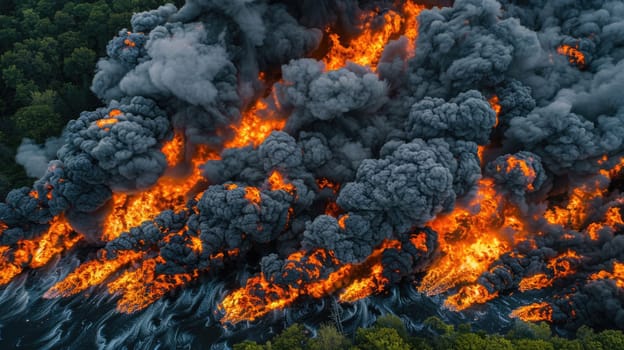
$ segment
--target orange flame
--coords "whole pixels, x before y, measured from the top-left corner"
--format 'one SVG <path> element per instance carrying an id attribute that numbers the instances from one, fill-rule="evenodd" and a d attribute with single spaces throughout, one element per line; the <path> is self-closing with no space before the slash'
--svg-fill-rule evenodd
<path id="1" fill-rule="evenodd" d="M 127 264 L 138 261 L 144 257 L 146 253 L 129 250 L 129 251 L 120 251 L 115 259 L 100 259 L 94 260 L 84 263 L 62 280 L 49 289 L 43 296 L 46 298 L 66 297 L 77 294 L 93 286 L 101 284 L 113 274 Z"/>
<path id="2" fill-rule="evenodd" d="M 480 275 L 488 269 L 489 265 L 510 249 L 509 243 L 499 237 L 499 229 L 513 229 L 513 227 L 504 227 L 505 220 L 501 220 L 503 202 L 500 194 L 496 193 L 492 179 L 481 179 L 476 195 L 471 202 L 468 208 L 456 207 L 451 213 L 439 216 L 429 224 L 439 235 L 441 255 L 428 269 L 418 289 L 429 295 L 437 295 L 463 283 L 474 283 Z M 470 207 L 477 208 L 478 212 L 471 212 Z M 515 215 L 509 211 L 508 216 Z"/>
<path id="3" fill-rule="evenodd" d="M 549 303 L 543 302 L 535 303 L 515 309 L 510 315 L 510 317 L 522 319 L 524 321 L 529 322 L 552 321 L 553 310 Z"/>
<path id="4" fill-rule="evenodd" d="M 544 218 L 551 224 L 556 224 L 573 229 L 578 230 L 581 228 L 587 219 L 588 215 L 589 207 L 588 207 L 592 200 L 603 197 L 605 192 L 605 189 L 601 187 L 598 181 L 591 183 L 587 183 L 573 189 L 569 196 L 567 206 L 564 208 L 556 206 L 548 210 L 544 213 Z"/>
<path id="5" fill-rule="evenodd" d="M 616 282 L 617 287 L 624 289 L 624 263 L 618 262 L 613 262 L 613 272 L 610 272 L 603 270 L 593 274 L 588 278 L 591 280 L 595 280 L 608 279 L 612 280 Z"/>
<path id="6" fill-rule="evenodd" d="M 277 119 L 271 112 L 267 103 L 262 99 L 258 99 L 253 107 L 243 114 L 242 118 L 238 126 L 232 126 L 236 136 L 224 144 L 226 148 L 236 148 L 251 145 L 255 147 L 259 145 L 269 136 L 271 132 L 283 129 L 286 123 L 286 119 Z M 265 119 L 259 116 L 269 114 Z M 273 101 L 277 102 L 276 97 Z"/>
<path id="7" fill-rule="evenodd" d="M 309 258 L 306 265 L 306 271 L 308 275 L 318 280 L 309 281 L 299 281 L 299 288 L 279 285 L 270 281 L 263 275 L 255 276 L 248 279 L 246 286 L 233 292 L 226 296 L 219 307 L 225 314 L 221 321 L 223 323 L 235 323 L 245 320 L 252 321 L 269 313 L 274 310 L 281 309 L 290 305 L 299 298 L 306 295 L 315 298 L 319 298 L 343 289 L 339 300 L 352 302 L 376 293 L 381 292 L 388 281 L 383 275 L 383 267 L 381 263 L 381 258 L 384 251 L 388 249 L 400 249 L 402 243 L 393 240 L 383 242 L 362 264 L 345 264 L 330 274 L 324 279 L 319 279 L 322 266 L 322 261 L 328 258 L 337 263 L 333 255 L 322 250 L 316 250 L 307 255 L 303 252 L 297 252 L 290 255 L 284 268 L 296 268 L 296 262 L 301 260 L 305 256 Z"/>
<path id="8" fill-rule="evenodd" d="M 174 136 L 172 140 L 164 144 L 161 150 L 165 155 L 167 160 L 168 167 L 174 167 L 179 164 L 183 162 L 184 154 L 184 145 L 185 141 L 183 132 L 174 132 Z"/>
<path id="9" fill-rule="evenodd" d="M 473 284 L 461 288 L 457 294 L 451 296 L 445 301 L 444 305 L 448 308 L 455 311 L 460 311 L 470 307 L 476 304 L 483 304 L 497 297 L 498 295 L 498 291 L 491 293 L 483 286 L 479 284 Z"/>
<path id="10" fill-rule="evenodd" d="M 105 119 L 100 119 L 96 121 L 96 125 L 100 128 L 108 131 L 110 126 L 111 126 L 119 122 L 119 120 L 115 118 L 103 118 Z"/>
<path id="11" fill-rule="evenodd" d="M 546 267 L 552 271 L 552 277 L 550 278 L 544 273 L 539 273 L 522 279 L 519 285 L 519 290 L 522 291 L 541 289 L 552 286 L 554 281 L 558 279 L 564 278 L 573 274 L 577 271 L 571 265 L 579 263 L 582 257 L 576 252 L 569 249 L 568 251 L 550 260 Z"/>
<path id="12" fill-rule="evenodd" d="M 529 182 L 527 185 L 527 190 L 531 191 L 535 189 L 532 183 L 535 179 L 537 175 L 534 169 L 528 165 L 525 159 L 520 159 L 512 155 L 506 159 L 506 167 L 504 170 L 508 174 L 514 170 L 517 169 L 522 172 L 523 176 L 529 180 Z M 497 166 L 497 171 L 503 171 L 500 165 Z"/>
<path id="13" fill-rule="evenodd" d="M 345 230 L 346 226 L 346 221 L 349 217 L 348 213 L 340 217 L 338 221 L 338 226 L 343 230 Z"/>
<path id="14" fill-rule="evenodd" d="M 573 47 L 565 44 L 558 47 L 557 50 L 559 54 L 567 56 L 570 63 L 579 67 L 580 68 L 584 68 L 586 62 L 584 54 L 578 49 L 578 44 Z"/>
<path id="15" fill-rule="evenodd" d="M 252 203 L 259 205 L 261 202 L 261 196 L 260 191 L 258 188 L 249 186 L 250 187 L 245 187 L 245 193 L 244 197 Z"/>
<path id="16" fill-rule="evenodd" d="M 185 209 L 187 201 L 192 198 L 193 192 L 203 178 L 198 166 L 210 159 L 219 159 L 218 155 L 205 147 L 198 147 L 196 153 L 191 162 L 193 166 L 192 172 L 188 177 L 180 179 L 175 177 L 165 176 L 159 179 L 153 187 L 143 192 L 133 195 L 121 193 L 114 193 L 112 200 L 112 210 L 105 220 L 103 227 L 102 240 L 109 241 L 117 237 L 122 233 L 133 227 L 139 226 L 142 222 L 153 219 L 160 213 L 168 208 L 177 211 Z M 175 138 L 162 148 L 166 155 L 173 154 L 179 154 L 182 152 L 173 146 L 183 147 L 184 142 L 178 143 Z"/>
<path id="17" fill-rule="evenodd" d="M 135 270 L 125 272 L 118 278 L 107 285 L 111 294 L 121 294 L 121 298 L 117 301 L 117 310 L 124 313 L 132 313 L 143 309 L 151 304 L 161 298 L 170 291 L 182 285 L 186 284 L 199 275 L 197 269 L 188 275 L 184 273 L 171 275 L 165 274 L 156 274 L 155 270 L 158 263 L 164 263 L 164 259 L 160 257 L 144 260 L 141 266 Z"/>
<path id="18" fill-rule="evenodd" d="M 373 24 L 374 20 L 378 15 L 374 12 L 364 13 L 360 19 L 362 24 L 361 33 L 350 41 L 347 47 L 343 46 L 340 40 L 340 36 L 335 33 L 328 33 L 332 45 L 324 60 L 327 70 L 335 70 L 344 67 L 347 61 L 350 61 L 364 66 L 368 66 L 375 70 L 381 56 L 386 45 L 391 39 L 396 38 L 401 35 L 405 35 L 408 39 L 410 52 L 414 52 L 414 43 L 418 34 L 418 27 L 417 16 L 424 8 L 424 6 L 418 5 L 414 1 L 408 0 L 399 11 L 400 13 L 390 10 L 383 15 L 384 23 L 380 28 L 376 28 Z"/>
<path id="19" fill-rule="evenodd" d="M 29 240 L 23 239 L 17 242 L 17 248 L 9 250 L 6 246 L 0 247 L 0 285 L 7 284 L 27 267 L 32 268 L 39 268 L 44 266 L 51 261 L 54 257 L 71 248 L 84 237 L 79 234 L 75 234 L 72 228 L 63 216 L 58 216 L 51 221 L 49 229 L 43 234 L 35 239 Z"/>
<path id="20" fill-rule="evenodd" d="M 286 192 L 294 196 L 296 191 L 296 187 L 290 183 L 286 183 L 283 177 L 280 172 L 274 170 L 271 174 L 268 179 L 269 186 L 271 191 L 276 191 L 281 190 Z"/>
<path id="21" fill-rule="evenodd" d="M 501 111 L 501 107 L 499 99 L 497 95 L 493 95 L 489 100 L 489 103 L 496 114 L 496 121 L 494 127 L 497 127 L 499 123 L 499 116 Z"/>

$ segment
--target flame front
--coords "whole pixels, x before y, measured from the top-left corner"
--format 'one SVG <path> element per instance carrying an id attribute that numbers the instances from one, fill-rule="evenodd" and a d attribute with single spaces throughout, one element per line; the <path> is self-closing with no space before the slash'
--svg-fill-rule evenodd
<path id="1" fill-rule="evenodd" d="M 438 217 L 429 224 L 439 235 L 441 257 L 429 266 L 426 274 L 417 289 L 429 295 L 437 295 L 463 283 L 472 283 L 484 272 L 488 269 L 489 265 L 510 249 L 509 243 L 499 236 L 499 230 L 505 229 L 505 222 L 501 219 L 503 202 L 501 194 L 495 192 L 493 180 L 488 179 L 482 179 L 479 185 L 477 193 L 468 208 L 457 207 L 453 212 Z M 470 210 L 477 210 L 476 214 Z"/>
<path id="2" fill-rule="evenodd" d="M 553 310 L 550 304 L 546 302 L 540 302 L 517 308 L 510 315 L 510 317 L 519 318 L 527 322 L 552 321 Z"/>
<path id="3" fill-rule="evenodd" d="M 47 231 L 37 238 L 30 240 L 21 240 L 17 242 L 16 247 L 11 251 L 8 246 L 0 246 L 0 286 L 8 283 L 26 268 L 39 268 L 44 266 L 49 263 L 52 259 L 65 251 L 70 249 L 80 241 L 83 237 L 82 235 L 75 233 L 64 217 L 60 216 L 53 219 Z"/>
<path id="4" fill-rule="evenodd" d="M 399 11 L 389 10 L 383 15 L 383 23 L 379 28 L 375 26 L 374 21 L 378 14 L 374 12 L 366 12 L 360 17 L 360 22 L 363 23 L 360 34 L 355 38 L 349 41 L 348 46 L 344 47 L 338 34 L 329 32 L 329 38 L 331 42 L 331 47 L 324 59 L 327 70 L 335 70 L 344 67 L 348 61 L 356 63 L 363 66 L 369 66 L 374 72 L 386 45 L 390 40 L 403 35 L 407 38 L 409 45 L 408 49 L 413 56 L 414 44 L 418 34 L 417 23 L 417 16 L 425 7 L 417 4 L 411 0 L 407 0 L 403 5 Z"/>

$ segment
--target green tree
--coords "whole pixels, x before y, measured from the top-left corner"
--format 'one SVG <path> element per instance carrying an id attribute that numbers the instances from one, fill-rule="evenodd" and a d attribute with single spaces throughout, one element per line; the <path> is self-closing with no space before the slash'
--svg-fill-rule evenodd
<path id="1" fill-rule="evenodd" d="M 371 327 L 373 328 L 365 329 L 361 328 L 356 331 L 356 345 L 363 350 L 401 350 L 410 349 L 410 345 L 403 339 L 395 329 L 391 328 L 387 328 Z"/>
<path id="2" fill-rule="evenodd" d="M 439 318 L 435 316 L 431 316 L 424 320 L 423 324 L 433 331 L 439 334 L 447 334 L 453 332 L 453 326 L 448 325 Z"/>
<path id="3" fill-rule="evenodd" d="M 63 71 L 68 79 L 78 82 L 83 82 L 83 86 L 88 81 L 96 61 L 96 54 L 93 50 L 83 47 L 75 48 L 70 56 L 64 59 Z"/>
<path id="4" fill-rule="evenodd" d="M 553 344 L 544 340 L 540 339 L 517 339 L 513 341 L 514 349 L 517 350 L 554 350 Z"/>
<path id="5" fill-rule="evenodd" d="M 557 337 L 551 339 L 551 342 L 556 350 L 583 350 L 584 348 L 581 342 L 581 341 L 574 339 L 576 340 L 570 340 Z"/>
<path id="6" fill-rule="evenodd" d="M 275 337 L 271 344 L 271 349 L 276 350 L 302 350 L 305 346 L 307 338 L 306 333 L 304 327 L 298 324 L 294 324 L 286 329 L 279 335 Z"/>
<path id="7" fill-rule="evenodd" d="M 375 326 L 383 328 L 391 328 L 396 330 L 397 332 L 403 339 L 408 340 L 409 336 L 408 332 L 402 319 L 394 315 L 387 314 L 389 315 L 384 315 L 379 317 L 376 321 Z"/>
<path id="8" fill-rule="evenodd" d="M 513 345 L 511 341 L 499 335 L 489 335 L 484 338 L 484 349 L 491 350 L 512 350 L 514 349 Z"/>
<path id="9" fill-rule="evenodd" d="M 262 345 L 260 345 L 255 342 L 247 340 L 243 342 L 233 345 L 233 350 L 263 350 L 266 348 Z"/>
<path id="10" fill-rule="evenodd" d="M 33 139 L 38 142 L 43 142 L 49 136 L 51 131 L 55 134 L 59 133 L 63 125 L 61 118 L 53 109 L 54 100 L 56 95 L 53 91 L 48 90 L 42 93 L 33 93 L 31 105 L 19 109 L 12 118 L 14 124 L 17 131 L 22 135 Z"/>
<path id="11" fill-rule="evenodd" d="M 528 338 L 531 339 L 540 339 L 547 340 L 551 338 L 551 332 L 550 325 L 544 322 L 540 322 L 539 324 L 529 323 L 520 320 L 516 320 L 513 328 L 507 333 L 507 338 L 512 339 Z"/>
<path id="12" fill-rule="evenodd" d="M 619 330 L 606 330 L 601 332 L 596 335 L 596 339 L 603 345 L 603 349 L 616 350 L 620 350 L 620 349 L 624 350 L 624 334 Z"/>
<path id="13" fill-rule="evenodd" d="M 348 349 L 351 344 L 349 340 L 343 335 L 339 333 L 337 329 L 331 325 L 325 324 L 321 325 L 318 331 L 317 337 L 312 339 L 308 341 L 307 349 L 314 350 L 337 349 L 335 350 L 344 349 Z"/>

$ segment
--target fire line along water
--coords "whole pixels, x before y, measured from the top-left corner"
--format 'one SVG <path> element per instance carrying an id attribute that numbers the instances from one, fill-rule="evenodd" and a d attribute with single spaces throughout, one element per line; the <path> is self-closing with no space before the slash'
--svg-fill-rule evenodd
<path id="1" fill-rule="evenodd" d="M 104 107 L 82 113 L 66 126 L 57 157 L 32 187 L 12 190 L 0 206 L 0 320 L 3 345 L 43 348 L 211 346 L 217 350 L 245 337 L 262 340 L 295 321 L 312 328 L 328 320 L 333 309 L 341 308 L 345 331 L 372 324 L 377 316 L 394 312 L 416 329 L 427 316 L 436 315 L 449 322 L 469 322 L 494 332 L 510 325 L 516 319 L 550 322 L 560 333 L 584 326 L 624 328 L 624 222 L 622 218 L 624 171 L 624 4 L 619 1 L 566 2 L 558 0 L 527 2 L 485 0 L 431 1 L 237 1 L 189 0 L 179 9 L 171 5 L 133 15 L 130 29 L 123 29 L 107 45 L 107 56 L 99 60 L 91 88 Z"/>

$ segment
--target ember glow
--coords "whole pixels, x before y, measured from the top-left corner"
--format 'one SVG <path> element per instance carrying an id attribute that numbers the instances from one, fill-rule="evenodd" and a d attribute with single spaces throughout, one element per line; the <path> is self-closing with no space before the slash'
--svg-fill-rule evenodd
<path id="1" fill-rule="evenodd" d="M 566 56 L 571 64 L 575 65 L 581 68 L 584 68 L 586 63 L 584 54 L 579 50 L 578 45 L 574 47 L 569 45 L 562 45 L 557 48 L 557 52 L 562 55 Z"/>

